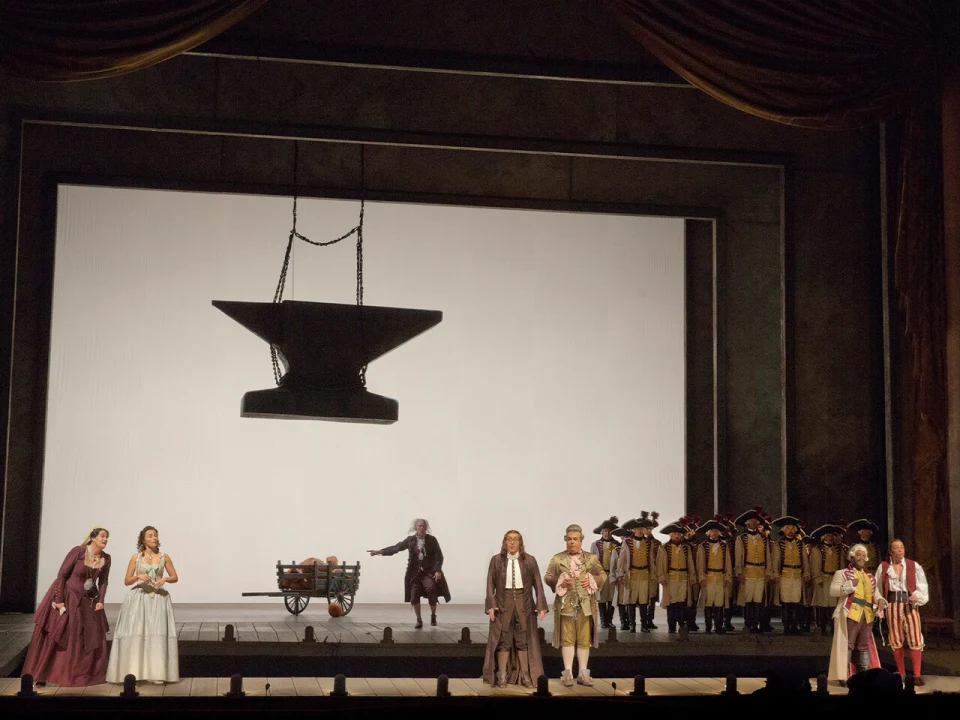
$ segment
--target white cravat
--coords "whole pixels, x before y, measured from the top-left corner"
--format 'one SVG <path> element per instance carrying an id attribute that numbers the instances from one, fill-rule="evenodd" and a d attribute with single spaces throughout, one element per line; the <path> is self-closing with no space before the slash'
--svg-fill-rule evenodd
<path id="1" fill-rule="evenodd" d="M 519 553 L 515 554 L 508 553 L 507 558 L 505 583 L 505 587 L 509 589 L 513 588 L 522 589 L 523 587 L 519 562 Z"/>

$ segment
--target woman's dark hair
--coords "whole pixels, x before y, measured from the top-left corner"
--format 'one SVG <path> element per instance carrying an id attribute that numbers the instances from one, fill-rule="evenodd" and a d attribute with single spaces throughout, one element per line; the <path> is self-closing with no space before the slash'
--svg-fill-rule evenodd
<path id="1" fill-rule="evenodd" d="M 511 534 L 516 534 L 519 538 L 520 542 L 518 551 L 518 555 L 521 560 L 525 559 L 526 556 L 523 541 L 522 534 L 516 530 L 508 530 L 505 534 L 503 538 L 501 551 L 500 554 L 505 559 L 508 553 L 506 543 L 507 536 Z"/>
<path id="2" fill-rule="evenodd" d="M 94 527 L 89 533 L 83 544 L 87 547 L 92 541 L 95 538 L 102 532 L 106 532 L 108 538 L 109 536 L 109 531 L 104 528 L 100 527 Z"/>
<path id="3" fill-rule="evenodd" d="M 146 532 L 152 530 L 158 533 L 157 529 L 152 526 L 145 526 L 140 532 L 137 539 L 137 548 L 138 552 L 142 553 L 146 548 L 144 540 Z M 160 545 L 159 540 L 157 544 L 157 548 L 159 551 Z"/>

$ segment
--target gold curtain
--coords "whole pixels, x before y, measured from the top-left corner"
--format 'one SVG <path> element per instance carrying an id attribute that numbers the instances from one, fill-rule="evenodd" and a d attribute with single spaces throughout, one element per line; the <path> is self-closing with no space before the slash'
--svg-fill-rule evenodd
<path id="1" fill-rule="evenodd" d="M 50 81 L 86 80 L 110 77 L 146 68 L 187 51 L 217 35 L 260 8 L 268 0 L 0 0 L 0 73 L 13 77 Z"/>
<path id="2" fill-rule="evenodd" d="M 900 297 L 907 339 L 904 363 L 909 394 L 910 447 L 904 449 L 912 458 L 916 525 L 913 551 L 931 576 L 933 612 L 943 612 L 942 589 L 949 586 L 949 537 L 944 538 L 944 525 L 926 522 L 945 501 L 946 374 L 945 369 L 946 304 L 940 95 L 951 46 L 959 42 L 954 14 L 946 10 L 946 0 L 610 0 L 621 24 L 650 52 L 688 81 L 719 100 L 744 111 L 776 122 L 815 128 L 852 128 L 896 118 L 903 122 L 895 229 L 895 282 Z"/>

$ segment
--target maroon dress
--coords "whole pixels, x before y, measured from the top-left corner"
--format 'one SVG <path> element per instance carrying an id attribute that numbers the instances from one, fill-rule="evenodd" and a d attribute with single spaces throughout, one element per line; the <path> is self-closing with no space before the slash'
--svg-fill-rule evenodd
<path id="1" fill-rule="evenodd" d="M 103 553 L 103 566 L 97 570 L 85 566 L 86 546 L 78 546 L 68 553 L 61 567 L 56 580 L 44 596 L 34 616 L 35 628 L 22 672 L 33 676 L 34 680 L 75 687 L 101 684 L 105 682 L 108 659 L 106 636 L 108 626 L 104 611 L 94 609 L 95 605 L 104 601 L 111 561 L 109 554 Z M 66 611 L 62 615 L 52 604 L 64 602 Z M 84 587 L 88 578 L 92 581 L 89 591 Z"/>

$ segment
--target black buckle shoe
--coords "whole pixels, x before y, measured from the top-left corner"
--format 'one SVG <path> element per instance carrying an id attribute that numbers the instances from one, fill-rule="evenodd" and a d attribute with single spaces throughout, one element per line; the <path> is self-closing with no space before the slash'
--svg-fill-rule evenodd
<path id="1" fill-rule="evenodd" d="M 421 618 L 417 618 L 416 624 L 415 625 L 415 629 L 422 629 L 423 627 L 423 622 Z"/>
<path id="2" fill-rule="evenodd" d="M 431 615 L 431 626 L 437 626 L 437 620 L 435 615 Z"/>

